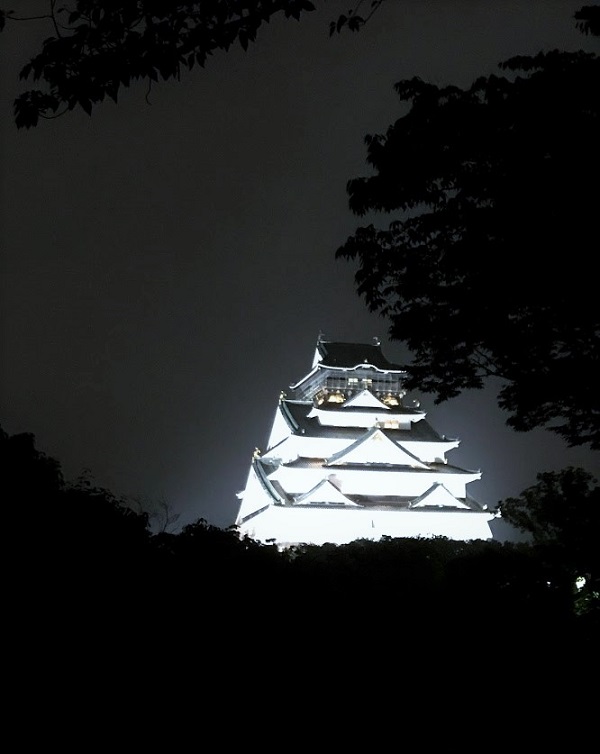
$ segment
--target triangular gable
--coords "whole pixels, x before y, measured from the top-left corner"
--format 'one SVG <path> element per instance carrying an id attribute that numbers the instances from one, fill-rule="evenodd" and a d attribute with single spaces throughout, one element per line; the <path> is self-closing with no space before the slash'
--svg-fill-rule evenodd
<path id="1" fill-rule="evenodd" d="M 410 507 L 415 508 L 433 507 L 460 508 L 470 509 L 470 507 L 462 501 L 458 499 L 451 494 L 444 485 L 440 483 L 436 483 L 423 494 L 411 502 Z"/>
<path id="2" fill-rule="evenodd" d="M 342 504 L 347 506 L 360 507 L 344 495 L 327 479 L 323 479 L 317 485 L 307 492 L 300 495 L 295 496 L 294 501 L 295 504 L 331 504 L 338 505 Z"/>
<path id="3" fill-rule="evenodd" d="M 366 388 L 359 393 L 346 401 L 342 404 L 342 408 L 351 407 L 365 407 L 389 410 L 390 407 L 383 403 Z"/>
<path id="4" fill-rule="evenodd" d="M 408 466 L 415 468 L 427 469 L 429 467 L 412 454 L 390 439 L 378 428 L 372 428 L 355 442 L 332 456 L 326 460 L 326 465 L 359 464 L 382 464 L 398 466 Z"/>

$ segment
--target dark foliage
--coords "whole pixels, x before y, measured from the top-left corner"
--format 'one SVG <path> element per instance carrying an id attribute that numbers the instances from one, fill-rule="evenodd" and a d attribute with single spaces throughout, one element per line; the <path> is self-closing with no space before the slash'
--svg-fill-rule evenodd
<path id="1" fill-rule="evenodd" d="M 589 609 L 595 601 L 595 610 L 600 609 L 600 551 L 598 547 L 598 533 L 600 529 L 600 487 L 592 475 L 582 469 L 568 468 L 558 472 L 538 473 L 536 484 L 522 492 L 519 497 L 507 499 L 501 503 L 500 510 L 502 517 L 521 530 L 530 534 L 540 553 L 553 562 L 561 564 L 565 571 L 571 575 L 571 581 L 581 578 L 582 598 L 589 598 L 586 604 Z"/>
<path id="2" fill-rule="evenodd" d="M 385 0 L 372 0 L 366 4 L 363 0 L 358 0 L 354 8 L 349 9 L 347 14 L 341 14 L 335 21 L 331 21 L 329 30 L 330 36 L 340 32 L 345 29 L 354 32 L 359 31 L 370 19 L 374 14 L 383 4 Z M 367 12 L 361 15 L 363 4 Z"/>
<path id="3" fill-rule="evenodd" d="M 199 2 L 171 2 L 167 0 L 71 0 L 40 0 L 43 10 L 38 14 L 24 16 L 17 12 L 0 10 L 0 32 L 4 29 L 7 21 L 32 22 L 42 21 L 50 24 L 52 34 L 43 44 L 42 50 L 21 69 L 21 78 L 41 83 L 45 88 L 27 90 L 15 100 L 16 125 L 22 129 L 37 126 L 39 119 L 52 119 L 79 107 L 91 116 L 93 108 L 107 97 L 116 102 L 120 89 L 140 80 L 148 83 L 148 90 L 161 80 L 179 79 L 184 72 L 204 65 L 216 50 L 227 50 L 237 42 L 245 50 L 256 41 L 258 30 L 278 14 L 298 20 L 316 8 L 310 0 L 203 0 Z M 330 23 L 330 35 L 346 30 L 359 31 L 386 0 L 357 0 L 356 5 Z"/>
<path id="4" fill-rule="evenodd" d="M 102 0 L 73 0 L 59 4 L 54 0 L 48 0 L 46 14 L 28 19 L 12 11 L 0 13 L 0 29 L 10 20 L 46 20 L 52 23 L 52 35 L 44 41 L 42 49 L 22 69 L 20 78 L 44 84 L 43 89 L 27 90 L 15 100 L 16 126 L 29 128 L 37 125 L 40 118 L 52 118 L 79 107 L 88 114 L 107 97 L 116 102 L 121 88 L 139 80 L 148 82 L 149 86 L 161 80 L 180 79 L 183 72 L 206 64 L 208 58 L 217 50 L 228 50 L 235 42 L 245 49 L 256 39 L 259 28 L 277 14 L 296 19 L 315 9 L 310 0 L 203 0 L 199 2 L 172 2 L 168 0 L 121 0 L 117 2 Z"/>
<path id="5" fill-rule="evenodd" d="M 2 499 L 8 516 L 10 537 L 5 540 L 5 550 L 9 552 L 11 565 L 18 577 L 11 582 L 17 602 L 47 610 L 46 618 L 50 620 L 68 608 L 81 616 L 92 607 L 96 613 L 116 601 L 134 600 L 143 592 L 148 576 L 142 564 L 151 540 L 147 516 L 135 512 L 109 491 L 82 480 L 72 483 L 65 482 L 59 463 L 36 449 L 34 436 L 30 434 L 8 435 L 0 429 L 0 485 Z"/>
<path id="6" fill-rule="evenodd" d="M 385 539 L 379 542 L 361 540 L 345 545 L 299 546 L 282 551 L 198 521 L 176 533 L 150 533 L 147 520 L 109 492 L 82 481 L 73 486 L 63 481 L 59 464 L 36 449 L 32 434 L 9 436 L 0 430 L 0 483 L 5 504 L 12 516 L 7 552 L 11 577 L 5 592 L 5 642 L 21 655 L 20 675 L 51 674 L 77 689 L 118 684 L 118 694 L 145 693 L 159 682 L 168 686 L 161 693 L 171 694 L 174 678 L 193 694 L 196 687 L 225 701 L 237 686 L 265 673 L 273 683 L 281 673 L 294 680 L 279 702 L 291 699 L 310 673 L 323 674 L 328 684 L 352 684 L 365 673 L 384 671 L 405 681 L 447 667 L 461 673 L 469 663 L 480 674 L 479 663 L 497 647 L 508 657 L 545 664 L 550 651 L 556 673 L 562 656 L 570 662 L 573 646 L 591 662 L 597 642 L 598 599 L 583 604 L 573 589 L 573 570 L 549 547 L 481 541 L 459 542 L 442 539 Z"/>
<path id="7" fill-rule="evenodd" d="M 479 78 L 470 88 L 438 87 L 415 78 L 397 83 L 396 91 L 409 110 L 383 134 L 366 137 L 368 160 L 375 174 L 348 182 L 351 209 L 357 214 L 401 212 L 386 230 L 370 225 L 358 229 L 337 252 L 337 256 L 358 262 L 357 289 L 370 308 L 389 320 L 391 338 L 405 342 L 415 358 L 409 368 L 408 388 L 434 393 L 438 404 L 470 388 L 481 388 L 489 377 L 499 378 L 499 405 L 509 413 L 508 424 L 518 431 L 547 426 L 572 445 L 586 444 L 600 449 L 600 408 L 597 387 L 600 383 L 600 311 L 592 262 L 598 254 L 596 209 L 600 203 L 597 177 L 600 169 L 600 59 L 594 54 L 557 52 L 510 59 L 501 66 L 507 75 Z"/>

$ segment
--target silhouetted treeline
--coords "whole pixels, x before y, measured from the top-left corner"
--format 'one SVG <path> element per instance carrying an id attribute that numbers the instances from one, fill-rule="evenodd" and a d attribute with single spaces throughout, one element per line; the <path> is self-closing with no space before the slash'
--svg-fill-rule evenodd
<path id="1" fill-rule="evenodd" d="M 460 652 L 478 647 L 501 648 L 515 657 L 530 658 L 532 652 L 596 651 L 599 601 L 584 603 L 574 585 L 573 572 L 548 544 L 516 544 L 480 541 L 460 542 L 443 539 L 387 539 L 377 542 L 361 540 L 345 545 L 299 546 L 280 552 L 274 545 L 264 545 L 199 520 L 176 533 L 152 533 L 147 514 L 131 510 L 125 500 L 85 482 L 65 482 L 58 462 L 36 449 L 33 434 L 9 435 L 0 430 L 0 461 L 4 507 L 12 524 L 4 529 L 9 558 L 9 627 L 15 639 L 26 640 L 34 650 L 55 658 L 80 653 L 99 658 L 117 651 L 129 661 L 155 662 L 157 657 L 226 658 L 234 664 L 257 661 L 265 651 L 278 647 L 293 665 L 300 650 L 334 654 L 341 663 L 346 649 L 361 647 L 379 660 L 418 645 L 436 653 L 452 645 Z"/>

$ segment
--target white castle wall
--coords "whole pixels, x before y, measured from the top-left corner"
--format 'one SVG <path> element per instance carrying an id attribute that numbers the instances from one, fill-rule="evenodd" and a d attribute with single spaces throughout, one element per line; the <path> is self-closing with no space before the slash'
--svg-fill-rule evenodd
<path id="1" fill-rule="evenodd" d="M 402 471 L 352 470 L 332 466 L 328 468 L 291 469 L 281 466 L 271 475 L 269 479 L 280 481 L 284 489 L 293 495 L 306 493 L 323 479 L 331 475 L 335 477 L 336 486 L 345 494 L 388 496 L 400 495 L 408 497 L 416 497 L 421 495 L 437 482 L 441 482 L 455 497 L 462 498 L 466 497 L 466 484 L 479 478 L 480 474 L 456 475 L 422 471 L 417 472 L 409 470 Z"/>
<path id="2" fill-rule="evenodd" d="M 265 543 L 273 539 L 282 546 L 302 543 L 320 545 L 327 543 L 345 544 L 357 539 L 377 540 L 384 536 L 396 538 L 431 538 L 439 536 L 457 540 L 489 540 L 493 538 L 490 526 L 494 514 L 488 512 L 460 511 L 447 512 L 439 511 L 387 511 L 360 509 L 299 508 L 279 506 L 271 506 L 270 508 L 239 527 L 240 534 L 249 536 Z"/>
<path id="3" fill-rule="evenodd" d="M 289 435 L 283 442 L 279 440 L 275 443 L 270 441 L 268 445 L 269 450 L 264 453 L 263 457 L 279 458 L 284 462 L 294 461 L 297 457 L 316 458 L 328 458 L 348 447 L 350 441 L 346 439 L 332 438 L 319 438 Z M 425 463 L 440 462 L 445 462 L 445 453 L 459 446 L 459 441 L 450 441 L 446 443 L 417 441 L 405 441 L 398 443 L 402 448 L 416 456 Z M 283 437 L 283 433 L 274 431 L 271 436 Z"/>

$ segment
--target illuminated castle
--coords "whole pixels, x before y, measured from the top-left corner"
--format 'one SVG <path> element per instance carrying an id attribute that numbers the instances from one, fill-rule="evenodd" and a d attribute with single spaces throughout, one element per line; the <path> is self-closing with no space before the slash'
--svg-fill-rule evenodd
<path id="1" fill-rule="evenodd" d="M 295 544 L 341 544 L 363 538 L 376 540 L 382 537 L 427 537 L 442 536 L 457 540 L 493 539 L 489 524 L 495 515 L 466 495 L 466 485 L 481 478 L 480 471 L 470 471 L 448 464 L 446 454 L 460 444 L 458 440 L 439 435 L 428 423 L 417 401 L 408 400 L 403 385 L 406 370 L 384 358 L 378 339 L 372 344 L 330 342 L 318 338 L 311 371 L 281 394 L 265 452 L 255 451 L 245 489 L 238 494 L 240 504 L 236 525 L 240 534 L 284 547 Z"/>

